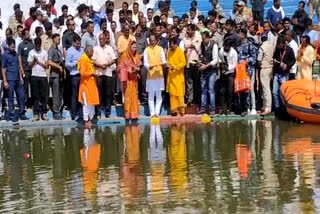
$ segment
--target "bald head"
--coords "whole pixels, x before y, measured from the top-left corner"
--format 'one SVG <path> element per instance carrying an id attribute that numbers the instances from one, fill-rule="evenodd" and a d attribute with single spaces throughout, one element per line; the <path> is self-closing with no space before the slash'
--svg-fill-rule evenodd
<path id="1" fill-rule="evenodd" d="M 100 46 L 103 47 L 106 45 L 106 37 L 104 33 L 103 33 L 99 35 L 99 38 Z"/>
<path id="2" fill-rule="evenodd" d="M 128 38 L 130 34 L 130 27 L 127 23 L 124 27 L 124 33 L 123 31 L 124 35 L 125 36 Z"/>
<path id="3" fill-rule="evenodd" d="M 91 59 L 91 58 L 93 55 L 93 47 L 90 45 L 89 45 L 84 49 L 86 50 L 84 50 L 87 56 Z"/>

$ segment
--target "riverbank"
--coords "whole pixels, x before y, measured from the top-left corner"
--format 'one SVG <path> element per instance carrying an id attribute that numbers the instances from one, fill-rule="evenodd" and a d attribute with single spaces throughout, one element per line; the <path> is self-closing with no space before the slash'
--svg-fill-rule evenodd
<path id="1" fill-rule="evenodd" d="M 149 117 L 149 111 L 148 107 L 143 107 L 143 105 L 140 109 L 140 113 L 141 117 L 137 120 L 127 120 L 123 118 L 123 107 L 112 107 L 111 117 L 106 119 L 104 115 L 98 120 L 92 122 L 98 126 L 112 125 L 114 124 L 118 125 L 135 124 L 155 124 L 160 123 L 160 124 L 183 123 L 208 123 L 218 121 L 227 121 L 250 120 L 274 119 L 274 115 L 263 116 L 257 115 L 249 115 L 242 117 L 239 115 L 218 115 L 214 117 L 211 117 L 207 115 L 195 115 L 196 108 L 186 108 L 187 114 L 183 117 L 175 117 L 169 116 L 169 113 L 167 109 L 163 109 L 160 118 L 153 118 Z M 28 109 L 26 116 L 31 120 L 24 121 L 20 121 L 16 123 L 5 121 L 0 121 L 0 128 L 28 127 L 59 126 L 73 126 L 82 125 L 71 119 L 69 111 L 63 111 L 63 115 L 64 119 L 60 120 L 54 120 L 52 112 L 49 111 L 47 115 L 48 115 L 49 121 L 41 121 L 32 122 L 33 116 L 32 111 Z"/>

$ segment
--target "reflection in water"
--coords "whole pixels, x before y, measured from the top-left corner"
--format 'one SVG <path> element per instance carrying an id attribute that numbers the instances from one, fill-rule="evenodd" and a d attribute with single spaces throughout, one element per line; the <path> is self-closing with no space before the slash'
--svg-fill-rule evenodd
<path id="1" fill-rule="evenodd" d="M 165 201 L 165 194 L 167 191 L 167 185 L 165 179 L 165 169 L 166 157 L 166 153 L 163 147 L 163 137 L 161 132 L 160 125 L 151 125 L 150 136 L 149 146 L 149 150 L 148 155 L 149 153 L 150 170 L 150 174 L 147 179 L 148 181 L 148 196 L 151 204 L 157 203 L 161 203 Z"/>
<path id="2" fill-rule="evenodd" d="M 187 193 L 185 191 L 187 187 L 187 181 L 188 183 L 187 174 L 187 168 L 186 141 L 185 143 L 186 135 L 185 126 L 183 125 L 179 125 L 171 127 L 171 143 L 168 149 L 169 162 L 170 166 L 170 187 L 171 191 L 177 191 L 179 197 L 188 197 Z"/>
<path id="3" fill-rule="evenodd" d="M 262 127 L 263 131 L 262 142 L 264 146 L 262 150 L 262 155 L 261 153 L 262 161 L 262 170 L 264 178 L 263 187 L 264 191 L 264 195 L 270 199 L 274 199 L 275 201 L 276 197 L 275 190 L 277 189 L 278 185 L 277 177 L 275 173 L 274 166 L 272 160 L 272 125 L 271 121 L 263 121 Z"/>
<path id="4" fill-rule="evenodd" d="M 0 135 L 0 213 L 25 212 L 29 213 L 60 212 L 100 212 L 121 213 L 135 211 L 142 213 L 211 213 L 215 212 L 234 213 L 320 213 L 320 134 L 317 126 L 290 124 L 277 121 L 240 121 L 238 122 L 221 122 L 213 124 L 184 124 L 141 126 L 139 125 L 100 127 L 89 130 L 73 127 L 67 129 L 56 127 L 21 130 L 1 130 Z M 30 153 L 30 158 L 24 158 L 25 153 Z"/>
<path id="5" fill-rule="evenodd" d="M 83 183 L 85 195 L 85 197 L 95 208 L 96 204 L 96 198 L 97 192 L 96 188 L 97 186 L 98 172 L 100 160 L 100 144 L 96 144 L 95 139 L 95 131 L 94 129 L 88 130 L 90 129 L 85 129 L 84 132 L 84 147 L 80 150 L 81 162 L 83 169 Z"/>
<path id="6" fill-rule="evenodd" d="M 132 126 L 126 126 L 124 136 L 125 148 L 124 157 L 122 157 L 121 174 L 120 178 L 121 180 L 121 190 L 122 196 L 127 202 L 132 203 L 136 202 L 142 190 L 144 185 L 144 181 L 142 173 L 142 169 L 140 161 L 140 128 L 137 124 Z"/>
<path id="7" fill-rule="evenodd" d="M 237 163 L 240 177 L 243 178 L 248 178 L 249 165 L 251 164 L 252 158 L 252 151 L 250 147 L 249 149 L 247 145 L 240 144 L 236 144 L 236 151 Z"/>
<path id="8" fill-rule="evenodd" d="M 287 161 L 293 164 L 296 171 L 296 177 L 295 181 L 299 190 L 299 195 L 301 199 L 298 209 L 302 211 L 308 211 L 313 212 L 318 209 L 319 211 L 320 204 L 319 206 L 320 191 L 319 180 L 320 176 L 319 169 L 320 165 L 319 161 L 320 149 L 320 144 L 314 142 L 318 141 L 318 132 L 314 130 L 314 126 L 310 125 L 306 125 L 303 132 L 297 127 L 293 128 L 286 133 L 292 139 L 289 139 L 288 143 L 283 146 L 283 152 L 286 157 L 287 155 Z M 296 139 L 294 137 L 300 134 L 304 138 Z M 312 199 L 313 200 L 318 203 L 312 203 Z"/>

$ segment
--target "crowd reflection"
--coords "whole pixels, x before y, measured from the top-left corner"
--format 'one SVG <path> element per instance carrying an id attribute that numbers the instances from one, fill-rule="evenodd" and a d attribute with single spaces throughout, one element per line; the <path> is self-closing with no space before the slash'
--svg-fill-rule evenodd
<path id="1" fill-rule="evenodd" d="M 97 127 L 90 129 L 53 127 L 37 129 L 15 130 L 0 130 L 0 212 L 21 211 L 25 212 L 68 211 L 97 212 L 101 211 L 120 212 L 131 210 L 150 212 L 176 211 L 182 207 L 189 211 L 200 211 L 209 212 L 217 207 L 228 212 L 236 212 L 245 210 L 253 212 L 288 212 L 292 211 L 305 212 L 320 212 L 320 136 L 316 125 L 290 125 L 276 121 L 242 121 L 238 122 L 221 122 L 213 124 L 202 124 L 140 125 Z"/>

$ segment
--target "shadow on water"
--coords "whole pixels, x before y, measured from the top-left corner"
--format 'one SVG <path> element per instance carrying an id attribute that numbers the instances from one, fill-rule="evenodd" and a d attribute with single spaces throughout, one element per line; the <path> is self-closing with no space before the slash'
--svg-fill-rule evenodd
<path id="1" fill-rule="evenodd" d="M 0 131 L 0 213 L 17 212 L 39 212 L 58 211 L 71 212 L 75 211 L 86 212 L 108 211 L 117 213 L 126 211 L 155 212 L 176 212 L 180 213 L 199 212 L 251 212 L 255 213 L 266 212 L 320 212 L 320 134 L 316 125 L 300 125 L 279 121 L 241 121 L 237 122 L 221 122 L 209 124 L 138 125 L 98 127 L 90 130 L 72 127 L 68 128 L 54 127 L 40 129 L 4 130 Z"/>

